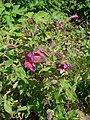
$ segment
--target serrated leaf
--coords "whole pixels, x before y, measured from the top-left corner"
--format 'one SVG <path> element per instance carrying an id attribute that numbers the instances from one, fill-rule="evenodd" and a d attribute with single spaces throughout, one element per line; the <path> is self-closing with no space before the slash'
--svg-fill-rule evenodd
<path id="1" fill-rule="evenodd" d="M 12 107 L 10 101 L 6 100 L 4 102 L 4 108 L 7 113 L 11 114 L 12 112 Z"/>

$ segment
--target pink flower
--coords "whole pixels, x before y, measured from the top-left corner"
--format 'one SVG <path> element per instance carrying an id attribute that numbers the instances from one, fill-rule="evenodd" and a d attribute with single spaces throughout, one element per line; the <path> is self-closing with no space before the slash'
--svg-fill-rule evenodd
<path id="1" fill-rule="evenodd" d="M 57 68 L 58 71 L 63 71 L 63 72 L 67 69 L 71 67 L 69 63 L 68 65 L 65 61 L 63 64 L 60 64 L 62 65 Z"/>
<path id="2" fill-rule="evenodd" d="M 35 63 L 39 63 L 43 64 L 45 62 L 44 57 L 44 56 L 40 50 L 36 51 L 36 50 L 35 48 L 33 53 L 34 55 L 34 61 Z"/>
<path id="3" fill-rule="evenodd" d="M 78 15 L 76 14 L 74 16 L 73 14 L 73 18 L 76 20 L 74 21 L 78 21 Z"/>
<path id="4" fill-rule="evenodd" d="M 78 15 L 76 14 L 70 17 L 69 18 L 68 20 L 70 21 L 71 19 L 75 19 L 73 20 L 78 21 Z"/>
<path id="5" fill-rule="evenodd" d="M 59 29 L 62 29 L 62 23 L 59 21 L 58 20 Z"/>
<path id="6" fill-rule="evenodd" d="M 25 62 L 24 63 L 25 68 L 27 68 L 31 70 L 31 71 L 35 71 L 35 68 L 34 63 L 38 63 L 43 64 L 45 62 L 44 57 L 44 56 L 40 50 L 36 51 L 36 50 L 35 48 L 32 54 L 31 52 L 27 54 L 26 51 L 24 54 L 26 58 Z"/>
<path id="7" fill-rule="evenodd" d="M 34 56 L 39 56 L 43 57 L 44 56 L 40 50 L 36 51 L 38 50 L 34 49 Z"/>
<path id="8" fill-rule="evenodd" d="M 31 70 L 31 71 L 35 71 L 34 60 L 34 56 L 31 52 L 28 54 L 27 55 L 25 51 L 24 55 L 25 54 L 26 59 L 24 63 L 25 68 L 27 68 Z"/>

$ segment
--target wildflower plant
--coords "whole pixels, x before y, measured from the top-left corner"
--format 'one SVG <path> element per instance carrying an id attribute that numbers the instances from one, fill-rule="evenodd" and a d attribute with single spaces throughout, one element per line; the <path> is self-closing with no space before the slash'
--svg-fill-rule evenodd
<path id="1" fill-rule="evenodd" d="M 1 10 L 0 25 L 0 118 L 3 119 L 29 119 L 43 120 L 48 119 L 48 120 L 52 119 L 54 120 L 81 119 L 89 117 L 89 113 L 90 83 L 89 81 L 90 77 L 90 59 L 89 32 L 88 27 L 84 28 L 80 26 L 79 19 L 77 14 L 68 16 L 64 13 L 57 12 L 49 15 L 49 12 L 42 11 L 36 12 L 27 12 L 26 9 L 20 8 L 20 6 L 15 5 L 11 2 L 5 3 L 2 2 L 0 5 Z M 73 23 L 71 19 L 76 19 Z M 82 112 L 84 115 L 78 114 Z"/>

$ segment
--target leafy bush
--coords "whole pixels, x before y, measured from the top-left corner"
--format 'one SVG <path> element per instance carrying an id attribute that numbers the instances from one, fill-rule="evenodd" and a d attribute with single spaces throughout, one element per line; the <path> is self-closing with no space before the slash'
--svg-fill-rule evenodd
<path id="1" fill-rule="evenodd" d="M 34 13 L 34 7 L 32 7 L 31 11 L 27 11 L 27 9 L 21 7 L 11 2 L 0 3 L 1 14 L 0 19 L 0 94 L 0 118 L 3 119 L 34 119 L 38 120 L 38 119 L 42 120 L 49 119 L 57 120 L 59 119 L 63 120 L 71 119 L 75 119 L 79 120 L 89 115 L 89 109 L 88 105 L 90 101 L 89 78 L 90 80 L 90 58 L 89 60 L 90 53 L 90 49 L 89 42 L 90 44 L 89 35 L 90 37 L 88 27 L 84 28 L 78 24 L 77 18 L 76 20 L 77 15 L 73 15 L 69 19 L 66 13 L 55 11 L 51 14 L 48 12 L 42 10 Z M 84 115 L 82 117 L 79 113 L 82 111 Z M 38 10 L 37 7 L 35 9 Z"/>
<path id="2" fill-rule="evenodd" d="M 27 11 L 32 11 L 36 12 L 42 10 L 44 10 L 50 12 L 51 14 L 55 11 L 63 12 L 68 14 L 69 16 L 75 14 L 73 13 L 77 13 L 82 20 L 87 22 L 89 20 L 90 4 L 89 0 L 84 0 L 80 1 L 82 0 L 75 0 L 77 1 L 73 0 L 69 1 L 71 0 L 32 0 L 34 1 L 30 0 L 25 0 L 21 1 L 23 0 L 16 1 L 18 0 L 13 0 L 13 2 L 17 3 L 15 4 L 20 4 L 20 5 L 25 7 L 29 10 Z"/>

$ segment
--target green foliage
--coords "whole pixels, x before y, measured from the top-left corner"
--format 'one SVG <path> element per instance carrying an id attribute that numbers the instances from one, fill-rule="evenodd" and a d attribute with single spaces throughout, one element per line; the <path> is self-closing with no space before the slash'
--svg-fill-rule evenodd
<path id="1" fill-rule="evenodd" d="M 83 1 L 79 0 L 25 0 L 21 1 L 23 0 L 16 1 L 18 0 L 13 0 L 13 2 L 20 4 L 20 5 L 25 7 L 29 10 L 27 11 L 33 11 L 35 12 L 43 10 L 46 11 L 50 11 L 48 12 L 52 14 L 55 10 L 56 11 L 63 12 L 68 14 L 69 16 L 75 14 L 76 12 L 79 16 L 79 18 L 80 18 L 87 22 L 89 20 L 88 16 L 89 18 L 90 6 L 90 1 L 88 0 L 81 0 Z"/>
<path id="2" fill-rule="evenodd" d="M 68 15 L 66 14 L 71 14 L 82 9 L 83 7 L 80 8 L 81 1 L 80 3 L 79 0 L 77 5 L 77 1 L 58 1 L 53 0 L 45 1 L 44 0 L 38 1 L 40 0 L 34 1 L 24 0 L 22 1 L 13 1 L 16 3 L 8 2 L 1 2 L 0 5 L 0 118 L 5 119 L 31 119 L 33 118 L 39 120 L 37 119 L 43 120 L 52 118 L 54 120 L 71 120 L 78 119 L 76 120 L 82 119 L 78 111 L 82 111 L 84 115 L 85 114 L 89 115 L 90 91 L 90 44 L 90 34 L 89 30 L 88 25 L 84 27 L 78 22 L 82 20 L 76 21 L 72 20 L 68 22 Z M 27 56 L 26 58 L 25 52 L 34 54 L 35 47 L 38 52 L 40 52 L 43 54 L 43 58 L 37 53 L 35 57 L 39 58 L 36 62 L 29 59 L 29 65 L 34 64 L 35 68 L 35 72 L 25 67 L 25 58 L 28 62 Z M 67 69 L 62 67 L 64 62 L 66 66 L 69 65 Z M 89 1 L 86 0 L 85 3 L 87 6 Z M 78 4 L 79 5 L 78 9 L 74 9 Z M 58 71 L 57 69 L 60 67 L 62 70 Z M 60 23 L 63 26 L 60 29 Z M 44 60 L 43 64 L 40 60 Z M 71 13 L 71 9 L 73 12 Z"/>

